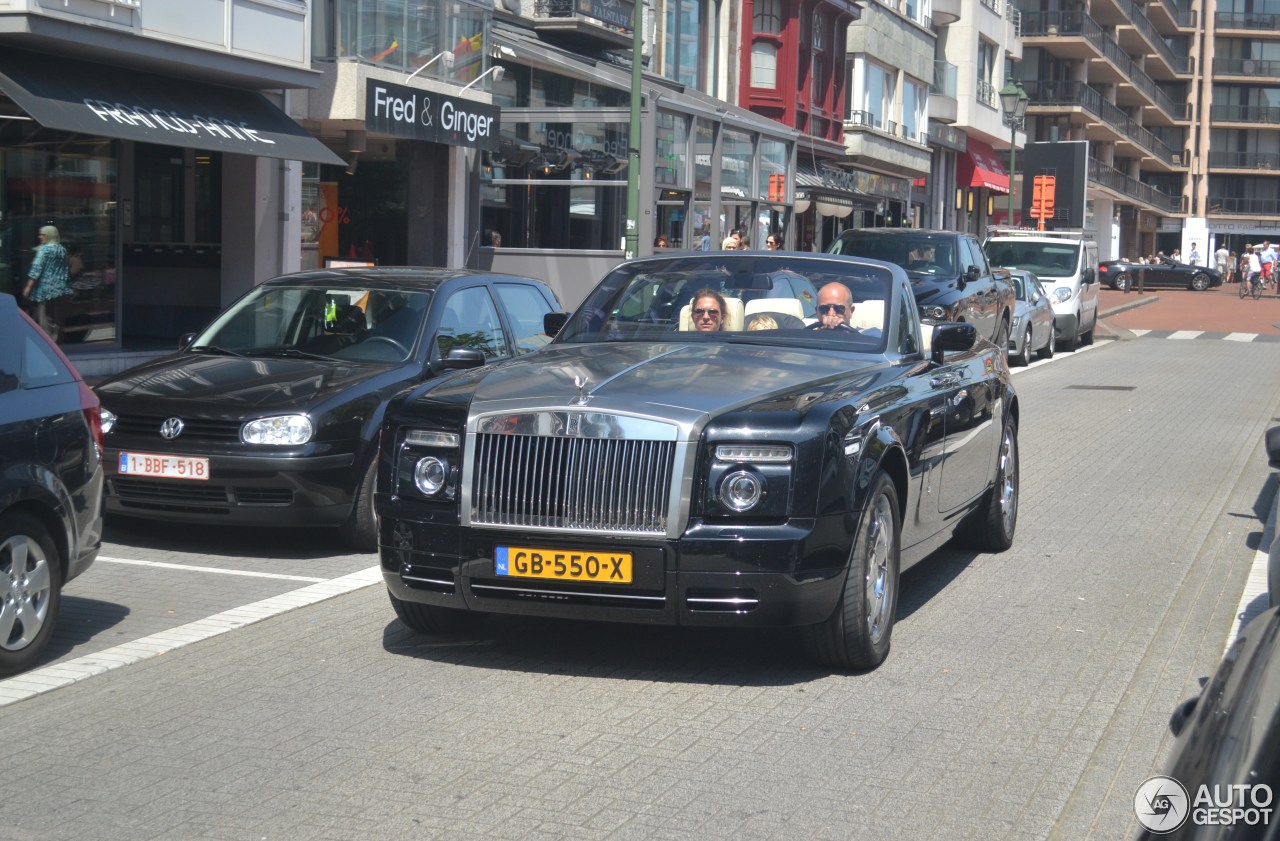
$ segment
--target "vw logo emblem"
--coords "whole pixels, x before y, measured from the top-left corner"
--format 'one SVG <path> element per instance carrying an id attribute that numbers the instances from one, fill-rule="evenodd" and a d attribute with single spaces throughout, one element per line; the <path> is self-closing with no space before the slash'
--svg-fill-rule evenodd
<path id="1" fill-rule="evenodd" d="M 180 418 L 172 417 L 167 419 L 161 424 L 160 431 L 161 436 L 167 440 L 172 440 L 179 436 L 184 428 L 184 423 Z"/>

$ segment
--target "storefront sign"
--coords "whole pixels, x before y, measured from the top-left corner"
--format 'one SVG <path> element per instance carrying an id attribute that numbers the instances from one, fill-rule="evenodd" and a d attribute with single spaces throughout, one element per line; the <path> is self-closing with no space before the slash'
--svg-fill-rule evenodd
<path id="1" fill-rule="evenodd" d="M 367 79 L 365 118 L 367 131 L 391 136 L 494 151 L 498 148 L 500 108 L 494 106 L 374 79 Z"/>
<path id="2" fill-rule="evenodd" d="M 634 15 L 634 3 L 623 0 L 577 0 L 576 4 L 579 14 L 591 17 L 629 32 L 632 31 L 632 26 Z"/>

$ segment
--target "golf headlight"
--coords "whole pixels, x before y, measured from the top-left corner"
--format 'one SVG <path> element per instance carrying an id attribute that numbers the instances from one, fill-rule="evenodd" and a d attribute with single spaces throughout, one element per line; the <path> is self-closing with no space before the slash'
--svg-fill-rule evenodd
<path id="1" fill-rule="evenodd" d="M 947 308 L 940 306 L 926 306 L 921 308 L 921 315 L 923 319 L 934 321 L 946 321 L 950 318 Z"/>
<path id="2" fill-rule="evenodd" d="M 314 429 L 311 419 L 304 415 L 288 415 L 260 419 L 248 422 L 241 429 L 241 439 L 248 444 L 257 444 L 294 446 L 306 443 L 311 439 Z"/>
<path id="3" fill-rule="evenodd" d="M 104 435 L 112 431 L 117 420 L 117 416 L 112 412 L 102 407 L 100 410 L 101 430 Z"/>
<path id="4" fill-rule="evenodd" d="M 445 485 L 448 475 L 448 468 L 442 460 L 434 456 L 425 456 L 418 460 L 414 469 L 414 483 L 418 490 L 425 495 L 432 496 L 438 493 Z"/>
<path id="5" fill-rule="evenodd" d="M 719 486 L 719 495 L 721 503 L 731 510 L 741 513 L 749 510 L 756 506 L 763 496 L 764 488 L 761 479 L 753 473 L 745 470 L 739 470 L 726 474 L 721 480 Z"/>
<path id="6" fill-rule="evenodd" d="M 1056 287 L 1052 293 L 1055 300 L 1059 302 L 1066 302 L 1070 300 L 1072 296 L 1072 290 L 1068 287 Z"/>

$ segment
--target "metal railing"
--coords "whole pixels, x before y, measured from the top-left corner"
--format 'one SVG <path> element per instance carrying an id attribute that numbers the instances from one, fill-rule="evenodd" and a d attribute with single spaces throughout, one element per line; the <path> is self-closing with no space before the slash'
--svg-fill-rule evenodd
<path id="1" fill-rule="evenodd" d="M 1214 122 L 1234 122 L 1280 124 L 1280 107 L 1255 105 L 1219 105 L 1215 104 L 1210 107 L 1210 119 Z"/>
<path id="2" fill-rule="evenodd" d="M 1272 77 L 1280 75 L 1280 60 L 1241 58 L 1213 58 L 1213 70 L 1216 75 L 1232 75 L 1256 77 Z"/>
<path id="3" fill-rule="evenodd" d="M 1208 200 L 1208 210 L 1209 214 L 1230 215 L 1280 215 L 1280 198 L 1254 198 L 1211 196 Z"/>
<path id="4" fill-rule="evenodd" d="M 959 151 L 964 151 L 967 147 L 967 137 L 961 130 L 931 120 L 928 133 L 929 138 L 939 145 Z"/>
<path id="5" fill-rule="evenodd" d="M 1188 106 L 1184 104 L 1180 109 L 1156 84 L 1105 31 L 1092 17 L 1081 12 L 1025 12 L 1023 16 L 1022 37 L 1059 35 L 1083 37 L 1128 77 L 1130 82 L 1171 119 L 1176 120 L 1187 119 Z"/>
<path id="6" fill-rule="evenodd" d="M 1012 5 L 1008 5 L 1006 9 L 1006 16 L 1010 22 L 1013 28 L 1015 37 L 1022 37 L 1022 13 L 1020 9 Z"/>
<path id="7" fill-rule="evenodd" d="M 1214 15 L 1217 29 L 1238 29 L 1260 31 L 1275 31 L 1280 30 L 1280 15 L 1238 12 L 1234 13 L 1221 12 Z"/>
<path id="8" fill-rule="evenodd" d="M 1076 81 L 1033 81 L 1022 83 L 1029 96 L 1031 106 L 1078 106 L 1098 117 L 1125 137 L 1171 166 L 1181 166 L 1181 155 L 1173 150 L 1150 131 L 1140 125 L 1116 105 L 1106 100 L 1100 92 L 1084 83 Z"/>
<path id="9" fill-rule="evenodd" d="M 1210 151 L 1208 166 L 1212 167 L 1259 170 L 1275 170 L 1280 175 L 1280 153 Z"/>
<path id="10" fill-rule="evenodd" d="M 1141 201 L 1159 210 L 1171 212 L 1182 212 L 1183 197 L 1170 195 L 1123 173 L 1098 159 L 1090 157 L 1088 163 L 1088 176 L 1090 181 L 1113 190 L 1124 195 Z"/>
<path id="11" fill-rule="evenodd" d="M 1160 57 L 1176 72 L 1183 73 L 1189 72 L 1189 56 L 1177 57 L 1162 36 L 1140 8 L 1131 0 L 1116 0 L 1117 4 L 1129 21 L 1139 32 Z"/>
<path id="12" fill-rule="evenodd" d="M 904 140 L 922 144 L 927 143 L 927 134 L 919 127 L 913 134 L 907 125 L 891 120 L 886 119 L 872 112 L 860 111 L 852 111 L 845 119 L 843 125 L 846 130 L 864 128 L 874 129 L 878 133 Z"/>
<path id="13" fill-rule="evenodd" d="M 860 110 L 853 110 L 844 118 L 844 126 L 847 128 L 867 128 L 882 129 L 884 122 L 883 116 L 870 111 Z"/>
<path id="14" fill-rule="evenodd" d="M 979 78 L 977 81 L 976 97 L 979 102 L 992 107 L 996 107 L 996 88 L 992 83 L 984 79 Z"/>

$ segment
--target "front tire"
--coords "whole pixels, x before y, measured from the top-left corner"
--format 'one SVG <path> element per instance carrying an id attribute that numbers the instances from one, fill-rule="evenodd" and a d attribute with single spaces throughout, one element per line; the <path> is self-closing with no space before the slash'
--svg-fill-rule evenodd
<path id="1" fill-rule="evenodd" d="M 465 632 L 478 627 L 483 621 L 484 615 L 458 609 L 440 607 L 401 600 L 388 592 L 393 609 L 401 622 L 416 632 L 432 635 L 447 635 Z"/>
<path id="2" fill-rule="evenodd" d="M 347 522 L 340 527 L 340 534 L 343 541 L 352 550 L 365 553 L 377 551 L 376 517 L 374 510 L 374 491 L 376 478 L 377 462 L 376 456 L 355 492 L 352 512 Z"/>
<path id="3" fill-rule="evenodd" d="M 852 671 L 871 670 L 880 665 L 888 655 L 898 599 L 901 526 L 896 488 L 885 473 L 879 472 L 874 480 L 859 522 L 841 597 L 830 617 L 823 622 L 805 629 L 805 646 L 811 657 L 830 668 Z"/>
<path id="4" fill-rule="evenodd" d="M 53 540 L 42 523 L 31 515 L 19 512 L 0 518 L 0 677 L 10 676 L 30 668 L 40 657 L 50 640 L 59 609 L 63 573 L 61 559 Z"/>
<path id="5" fill-rule="evenodd" d="M 1016 356 L 1010 356 L 1010 361 L 1011 365 L 1024 366 L 1029 363 L 1031 354 L 1032 331 L 1029 325 L 1025 331 L 1022 342 L 1022 348 L 1021 353 Z"/>
<path id="6" fill-rule="evenodd" d="M 1130 282 L 1128 275 L 1121 273 L 1114 277 L 1114 278 L 1111 282 L 1112 289 L 1118 291 L 1128 291 Z"/>
<path id="7" fill-rule="evenodd" d="M 1208 289 L 1210 285 L 1210 277 L 1206 274 L 1202 272 L 1197 272 L 1192 277 L 1190 283 L 1190 288 L 1195 291 L 1204 291 Z"/>
<path id="8" fill-rule="evenodd" d="M 1080 340 L 1080 343 L 1084 345 L 1092 345 L 1094 341 L 1094 336 L 1097 323 L 1096 309 L 1093 320 L 1088 330 L 1082 333 Z"/>
<path id="9" fill-rule="evenodd" d="M 988 490 L 981 505 L 962 525 L 956 534 L 957 542 L 968 548 L 986 552 L 1001 552 L 1011 547 L 1016 529 L 1019 498 L 1019 467 L 1016 420 L 1009 415 L 1004 426 L 993 487 Z"/>

